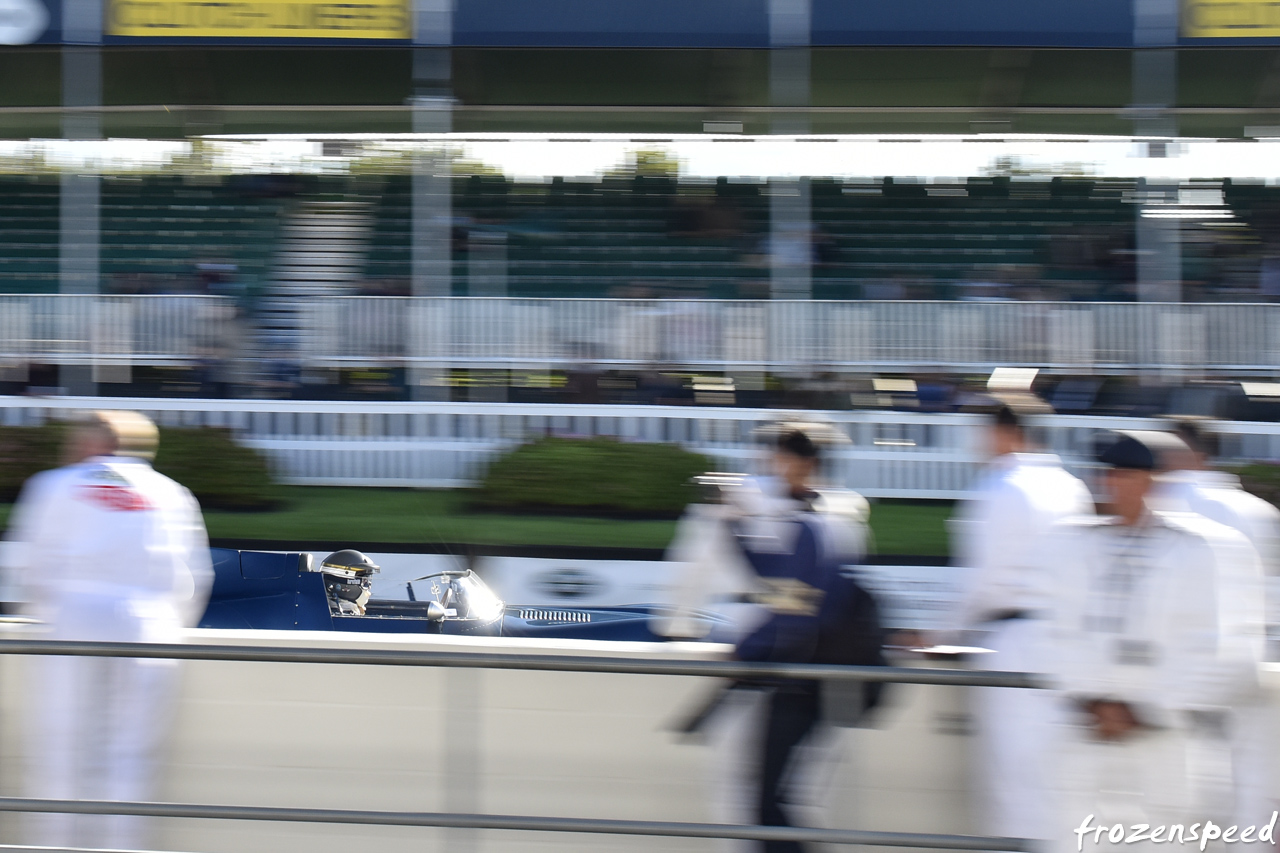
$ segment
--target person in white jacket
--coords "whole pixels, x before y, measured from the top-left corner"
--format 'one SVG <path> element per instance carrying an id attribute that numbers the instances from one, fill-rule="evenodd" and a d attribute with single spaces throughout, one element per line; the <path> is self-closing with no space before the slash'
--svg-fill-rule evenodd
<path id="1" fill-rule="evenodd" d="M 1230 564 L 1228 582 L 1241 583 L 1254 592 L 1263 583 L 1267 632 L 1273 637 L 1280 620 L 1280 603 L 1274 585 L 1280 578 L 1280 509 L 1242 489 L 1238 476 L 1210 469 L 1209 462 L 1217 452 L 1216 436 L 1198 420 L 1184 419 L 1175 422 L 1174 433 L 1184 443 L 1161 455 L 1162 478 L 1159 492 L 1169 508 L 1194 512 L 1241 533 L 1255 549 L 1261 561 L 1262 579 L 1253 571 L 1253 564 Z M 1233 820 L 1242 825 L 1266 820 L 1280 805 L 1275 798 L 1273 766 L 1280 739 L 1265 692 L 1260 689 L 1254 696 L 1244 698 L 1228 712 L 1227 729 L 1231 750 Z"/>
<path id="2" fill-rule="evenodd" d="M 158 432 L 148 419 L 133 412 L 100 412 L 74 428 L 71 443 L 80 447 L 83 461 L 36 475 L 23 487 L 11 529 L 18 553 L 15 568 L 31 614 L 46 626 L 50 638 L 89 641 L 178 642 L 202 615 L 212 580 L 210 552 L 199 506 L 189 491 L 151 467 Z M 137 801 L 152 798 L 158 750 L 166 736 L 175 699 L 177 661 L 59 656 L 31 660 L 27 793 L 41 798 Z M 140 817 L 103 817 L 48 814 L 31 818 L 32 842 L 38 845 L 135 849 L 144 846 L 145 824 Z"/>
<path id="3" fill-rule="evenodd" d="M 1124 824 L 1126 840 L 1133 826 L 1188 826 L 1206 818 L 1194 813 L 1187 762 L 1191 713 L 1205 708 L 1229 706 L 1254 693 L 1262 644 L 1262 607 L 1258 596 L 1225 579 L 1224 564 L 1256 565 L 1257 555 L 1242 535 L 1196 514 L 1152 509 L 1151 500 L 1158 449 L 1168 434 L 1122 433 L 1098 457 L 1108 467 L 1103 480 L 1113 516 L 1064 521 L 1045 551 L 1055 586 L 1051 663 L 1046 669 L 1056 681 L 1069 715 L 1058 772 L 1064 789 L 1057 838 L 1061 849 L 1077 849 L 1076 828 Z M 1105 832 L 1084 837 L 1084 846 L 1136 850 L 1141 843 L 1110 843 Z"/>
<path id="4" fill-rule="evenodd" d="M 1093 514 L 1093 502 L 1086 484 L 1066 471 L 1056 455 L 1035 451 L 1028 442 L 1023 412 L 1004 404 L 993 415 L 987 434 L 993 456 L 986 471 L 951 527 L 958 561 L 967 573 L 952 625 L 992 652 L 978 662 L 983 669 L 1016 672 L 1040 672 L 1050 604 L 1041 548 L 1054 525 L 1067 517 Z M 984 834 L 1046 841 L 1053 831 L 1051 770 L 1056 702 L 1046 691 L 987 687 L 973 691 L 975 781 L 981 796 Z"/>

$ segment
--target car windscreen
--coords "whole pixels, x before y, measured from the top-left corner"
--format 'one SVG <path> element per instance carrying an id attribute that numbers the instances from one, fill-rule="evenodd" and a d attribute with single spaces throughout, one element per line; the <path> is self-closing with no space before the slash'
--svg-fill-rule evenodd
<path id="1" fill-rule="evenodd" d="M 419 601 L 435 601 L 445 608 L 446 618 L 491 620 L 501 614 L 503 603 L 477 576 L 470 572 L 441 572 L 409 582 L 412 599 Z"/>

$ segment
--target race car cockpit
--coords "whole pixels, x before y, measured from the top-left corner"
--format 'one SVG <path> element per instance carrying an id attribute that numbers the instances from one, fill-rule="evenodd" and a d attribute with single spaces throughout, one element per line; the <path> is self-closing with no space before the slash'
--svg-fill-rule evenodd
<path id="1" fill-rule="evenodd" d="M 369 602 L 365 614 L 369 616 L 414 616 L 435 622 L 448 620 L 453 623 L 468 623 L 472 631 L 502 619 L 505 603 L 496 596 L 488 586 L 469 570 L 435 572 L 405 583 L 406 599 L 375 599 Z"/>

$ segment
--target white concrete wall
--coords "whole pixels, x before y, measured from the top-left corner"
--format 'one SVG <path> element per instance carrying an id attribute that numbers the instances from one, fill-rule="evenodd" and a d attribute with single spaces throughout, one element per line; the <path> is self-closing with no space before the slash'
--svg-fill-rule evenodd
<path id="1" fill-rule="evenodd" d="M 656 676 L 228 662 L 188 662 L 160 799 L 169 801 L 284 806 L 499 813 L 695 821 L 709 820 L 707 784 L 711 755 L 707 747 L 682 743 L 667 727 L 711 688 L 708 680 Z M 965 737 L 944 731 L 963 710 L 964 693 L 956 688 L 898 686 L 879 730 L 841 730 L 843 756 L 830 793 L 830 825 L 887 830 L 972 832 L 964 780 Z M 424 851 L 712 851 L 709 841 L 427 829 L 169 820 L 157 822 L 162 849 L 216 853 L 325 853 Z M 697 658 L 716 653 L 716 647 L 284 632 L 194 631 L 194 641 L 337 648 L 463 649 Z M 19 792 L 24 658 L 0 658 L 0 791 Z M 0 844 L 18 841 L 15 817 L 0 817 Z"/>

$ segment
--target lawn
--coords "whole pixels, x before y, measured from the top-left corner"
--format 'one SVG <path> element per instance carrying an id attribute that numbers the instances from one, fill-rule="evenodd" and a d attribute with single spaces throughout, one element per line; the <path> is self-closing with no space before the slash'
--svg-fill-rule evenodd
<path id="1" fill-rule="evenodd" d="M 278 511 L 259 513 L 211 511 L 204 513 L 210 538 L 368 543 L 465 543 L 485 545 L 578 546 L 637 548 L 665 548 L 672 536 L 676 522 L 623 520 L 561 516 L 537 516 L 468 512 L 463 494 L 450 491 L 325 487 L 293 487 L 286 489 L 286 506 Z M 947 554 L 946 520 L 953 508 L 947 503 L 879 502 L 872 507 L 871 524 L 877 553 L 934 556 Z M 6 524 L 11 507 L 0 504 L 0 528 Z"/>

